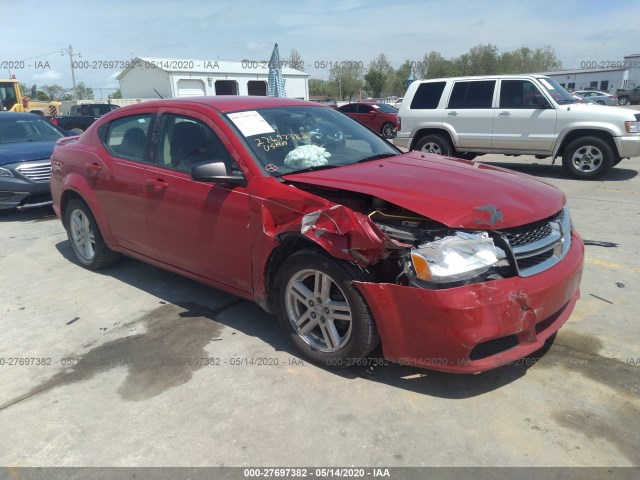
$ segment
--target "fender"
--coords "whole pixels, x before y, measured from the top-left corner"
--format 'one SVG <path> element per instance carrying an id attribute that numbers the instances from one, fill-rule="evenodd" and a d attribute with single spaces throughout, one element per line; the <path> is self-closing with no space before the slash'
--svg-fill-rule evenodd
<path id="1" fill-rule="evenodd" d="M 554 144 L 553 149 L 552 159 L 555 160 L 562 145 L 566 137 L 570 134 L 578 130 L 593 131 L 600 131 L 608 134 L 612 137 L 618 137 L 622 135 L 622 132 L 618 130 L 609 122 L 588 122 L 583 121 L 579 122 L 575 122 L 567 125 L 559 132 Z"/>
<path id="2" fill-rule="evenodd" d="M 422 130 L 433 130 L 446 131 L 449 135 L 452 141 L 454 148 L 459 145 L 458 136 L 454 128 L 450 124 L 439 122 L 425 122 L 421 123 L 413 128 L 410 136 L 411 140 L 411 147 L 415 144 L 416 139 Z"/>
<path id="3" fill-rule="evenodd" d="M 94 192 L 83 176 L 77 173 L 70 173 L 64 177 L 61 192 L 61 205 L 68 192 L 73 192 L 80 196 L 90 209 L 98 225 L 101 235 L 109 247 L 117 246 L 118 244 L 108 225 L 106 218 L 98 200 Z M 64 212 L 61 212 L 62 217 L 64 220 Z"/>

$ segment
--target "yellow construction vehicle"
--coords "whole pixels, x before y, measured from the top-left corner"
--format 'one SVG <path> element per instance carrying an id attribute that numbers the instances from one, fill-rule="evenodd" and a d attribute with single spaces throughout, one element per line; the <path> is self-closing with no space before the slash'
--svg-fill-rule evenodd
<path id="1" fill-rule="evenodd" d="M 23 97 L 20 90 L 18 80 L 14 78 L 8 79 L 0 79 L 0 112 L 4 111 L 21 112 L 28 112 L 38 114 L 44 116 L 56 116 L 60 114 L 60 109 L 61 103 L 57 101 L 50 102 L 33 100 L 26 96 Z"/>

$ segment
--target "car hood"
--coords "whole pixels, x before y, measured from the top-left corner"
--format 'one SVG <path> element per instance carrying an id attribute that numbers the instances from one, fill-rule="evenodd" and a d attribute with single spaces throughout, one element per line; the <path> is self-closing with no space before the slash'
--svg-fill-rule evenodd
<path id="1" fill-rule="evenodd" d="M 483 164 L 417 152 L 411 152 L 392 158 L 313 172 L 284 175 L 283 179 L 289 182 L 319 186 L 371 195 L 454 228 L 500 229 L 522 225 L 550 217 L 560 211 L 566 201 L 564 194 L 554 187 L 526 175 Z"/>
<path id="2" fill-rule="evenodd" d="M 55 145 L 55 141 L 42 141 L 38 142 L 30 142 L 3 144 L 0 144 L 0 165 L 36 160 L 49 159 L 53 151 Z"/>

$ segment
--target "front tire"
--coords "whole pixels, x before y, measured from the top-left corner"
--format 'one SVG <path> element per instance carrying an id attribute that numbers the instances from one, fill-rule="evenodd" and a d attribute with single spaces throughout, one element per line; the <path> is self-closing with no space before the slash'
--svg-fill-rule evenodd
<path id="1" fill-rule="evenodd" d="M 432 153 L 445 156 L 450 156 L 454 150 L 448 139 L 440 135 L 433 134 L 431 135 L 427 135 L 421 138 L 416 144 L 414 150 L 416 150 L 427 153 Z"/>
<path id="2" fill-rule="evenodd" d="M 82 135 L 84 132 L 84 130 L 79 128 L 74 128 L 68 131 L 75 133 L 73 134 L 77 135 Z"/>
<path id="3" fill-rule="evenodd" d="M 346 262 L 334 259 L 316 250 L 306 249 L 293 254 L 285 261 L 276 275 L 275 284 L 276 297 L 275 302 L 277 316 L 281 326 L 299 351 L 311 361 L 322 366 L 337 369 L 349 367 L 376 348 L 379 343 L 379 335 L 370 310 L 357 290 L 352 284 L 352 280 L 367 280 L 363 271 Z"/>
<path id="4" fill-rule="evenodd" d="M 618 104 L 621 105 L 627 105 L 629 102 L 629 97 L 623 96 L 618 98 Z"/>
<path id="5" fill-rule="evenodd" d="M 88 206 L 83 202 L 77 199 L 70 201 L 65 210 L 65 224 L 67 231 L 68 238 L 77 259 L 84 267 L 93 270 L 97 270 L 115 263 L 120 257 L 119 253 L 114 252 L 106 245 L 93 215 Z"/>
<path id="6" fill-rule="evenodd" d="M 611 146 L 605 141 L 596 137 L 587 136 L 572 141 L 565 149 L 562 162 L 565 169 L 572 177 L 580 179 L 594 179 L 600 177 L 607 171 L 613 167 L 617 158 Z"/>

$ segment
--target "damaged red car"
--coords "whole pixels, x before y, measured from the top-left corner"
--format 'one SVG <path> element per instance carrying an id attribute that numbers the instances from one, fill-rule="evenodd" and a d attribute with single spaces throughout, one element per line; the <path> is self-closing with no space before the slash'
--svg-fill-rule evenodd
<path id="1" fill-rule="evenodd" d="M 289 99 L 230 96 L 156 101 L 121 108 L 100 118 L 82 136 L 60 140 L 52 156 L 51 187 L 55 211 L 64 224 L 77 260 L 89 270 L 108 266 L 124 254 L 252 300 L 276 316 L 295 346 L 310 360 L 329 367 L 345 367 L 358 363 L 380 344 L 387 360 L 445 371 L 473 373 L 491 369 L 534 352 L 566 322 L 578 298 L 584 251 L 582 240 L 574 230 L 563 192 L 535 179 L 500 168 L 418 152 L 403 153 L 354 120 L 330 108 L 308 102 Z"/>

